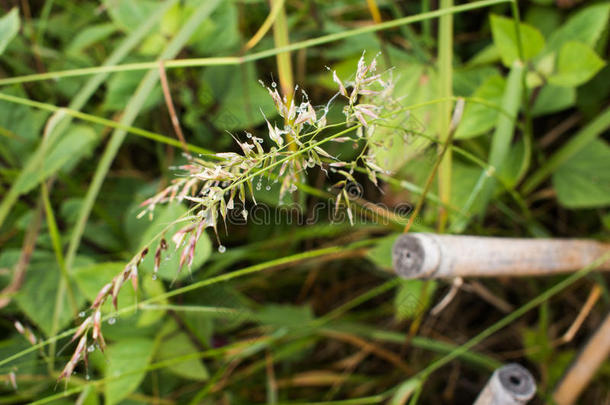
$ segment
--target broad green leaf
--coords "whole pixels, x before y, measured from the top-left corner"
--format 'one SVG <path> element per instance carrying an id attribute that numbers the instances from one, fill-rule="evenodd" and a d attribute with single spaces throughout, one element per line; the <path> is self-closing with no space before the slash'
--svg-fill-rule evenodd
<path id="1" fill-rule="evenodd" d="M 0 359 L 5 359 L 19 352 L 30 349 L 32 345 L 25 339 L 26 338 L 15 331 L 12 335 L 7 334 L 8 337 L 0 341 Z M 38 356 L 38 352 L 34 351 L 26 354 L 19 359 L 18 368 L 18 372 L 22 374 L 35 374 L 40 371 L 40 365 Z"/>
<path id="2" fill-rule="evenodd" d="M 105 377 L 113 379 L 105 384 L 105 390 L 106 404 L 109 405 L 117 404 L 136 390 L 146 374 L 146 368 L 151 360 L 155 345 L 152 340 L 139 338 L 132 338 L 130 339 L 122 339 L 109 346 L 106 352 L 106 358 L 108 363 L 105 372 Z"/>
<path id="3" fill-rule="evenodd" d="M 393 265 L 392 262 L 392 248 L 394 243 L 400 234 L 394 234 L 389 236 L 382 238 L 374 247 L 367 251 L 366 257 L 374 263 L 378 267 L 382 269 L 388 270 L 392 270 Z"/>
<path id="4" fill-rule="evenodd" d="M 401 280 L 395 296 L 394 303 L 397 320 L 406 320 L 414 318 L 427 309 L 430 304 L 433 295 L 436 288 L 436 282 L 432 281 L 416 280 Z"/>
<path id="5" fill-rule="evenodd" d="M 506 81 L 499 75 L 495 75 L 486 79 L 474 93 L 471 97 L 481 99 L 497 107 L 496 109 L 489 105 L 480 103 L 473 101 L 467 101 L 464 113 L 455 134 L 455 138 L 460 139 L 469 138 L 481 135 L 491 130 L 494 126 L 500 113 L 499 110 Z"/>
<path id="6" fill-rule="evenodd" d="M 168 338 L 162 341 L 156 356 L 156 361 L 166 361 L 178 358 L 184 356 L 193 355 L 200 351 L 185 333 L 172 333 Z M 178 376 L 188 379 L 202 381 L 206 380 L 210 377 L 207 369 L 200 358 L 194 357 L 167 366 L 167 369 Z"/>
<path id="7" fill-rule="evenodd" d="M 107 38 L 113 34 L 116 30 L 115 24 L 110 23 L 102 23 L 89 26 L 83 30 L 78 32 L 74 38 L 66 48 L 66 52 L 75 54 L 81 52 L 90 46 Z"/>
<path id="8" fill-rule="evenodd" d="M 185 312 L 183 315 L 183 320 L 188 327 L 191 333 L 195 336 L 208 347 L 211 346 L 211 341 L 213 336 L 214 330 L 213 318 L 209 314 L 200 312 Z"/>
<path id="9" fill-rule="evenodd" d="M 548 79 L 550 83 L 560 86 L 569 87 L 573 87 L 578 86 L 586 82 L 590 79 L 600 70 L 604 67 L 605 63 L 595 52 L 590 46 L 584 43 L 575 41 L 569 41 L 562 46 L 559 53 L 557 67 L 557 72 Z"/>
<path id="10" fill-rule="evenodd" d="M 56 263 L 53 255 L 49 253 L 47 260 L 40 260 L 32 261 L 28 267 L 25 281 L 15 298 L 19 307 L 43 332 L 47 336 L 51 335 L 53 327 L 53 321 L 57 291 L 60 279 L 60 271 Z M 73 313 L 66 293 L 62 299 L 62 311 L 59 312 L 58 327 L 63 328 L 67 326 L 73 318 Z M 75 284 L 71 287 L 75 293 L 77 304 L 80 308 L 84 301 L 83 295 L 79 294 Z M 82 260 L 78 259 L 81 265 Z"/>
<path id="11" fill-rule="evenodd" d="M 92 302 L 95 298 L 102 287 L 109 282 L 124 269 L 126 264 L 122 262 L 104 262 L 76 268 L 73 271 L 74 278 L 79 288 L 88 301 Z M 135 304 L 136 298 L 129 279 L 121 289 L 118 298 L 118 307 L 121 309 Z M 114 311 L 110 300 L 103 305 L 106 312 Z"/>
<path id="12" fill-rule="evenodd" d="M 171 237 L 179 230 L 190 223 L 183 221 L 175 223 L 175 221 L 186 216 L 187 212 L 186 208 L 182 205 L 178 203 L 173 203 L 166 206 L 160 206 L 155 209 L 154 219 L 147 229 L 142 238 L 141 248 L 152 241 L 156 237 L 165 230 L 165 235 L 168 245 L 168 249 L 163 252 L 163 258 L 159 270 L 158 275 L 165 280 L 170 280 L 181 279 L 189 276 L 190 272 L 187 265 L 178 273 L 180 258 L 185 244 L 177 248 Z M 209 238 L 205 232 L 203 232 L 196 246 L 192 267 L 192 271 L 198 270 L 208 258 L 211 253 L 211 243 Z M 160 240 L 156 239 L 152 246 L 149 247 L 149 252 L 143 261 L 140 266 L 141 272 L 148 275 L 152 274 L 154 267 L 154 259 L 155 251 Z M 139 221 L 148 221 L 147 215 Z M 167 230 L 164 229 L 169 226 Z"/>
<path id="13" fill-rule="evenodd" d="M 19 30 L 20 22 L 18 11 L 18 8 L 15 7 L 9 12 L 1 17 L 0 18 L 0 55 L 2 54 L 8 45 L 11 41 L 17 34 Z"/>
<path id="14" fill-rule="evenodd" d="M 0 145 L 7 150 L 5 158 L 12 160 L 11 163 L 18 167 L 21 166 L 31 152 L 39 142 L 45 121 L 49 115 L 49 113 L 6 101 L 0 101 Z M 2 93 L 19 97 L 28 97 L 21 86 L 2 87 Z"/>
<path id="15" fill-rule="evenodd" d="M 150 275 L 142 275 L 141 280 L 142 288 L 146 293 L 147 298 L 151 298 L 156 297 L 165 293 L 164 284 L 159 280 L 154 280 Z M 146 327 L 153 325 L 164 316 L 165 312 L 164 310 L 145 310 L 140 312 L 137 324 L 137 328 Z M 155 305 L 167 305 L 169 299 L 165 298 L 155 300 Z"/>
<path id="16" fill-rule="evenodd" d="M 80 290 L 89 302 L 93 301 L 102 287 L 109 282 L 125 268 L 126 263 L 122 262 L 104 262 L 78 267 L 73 270 L 73 276 Z M 154 280 L 148 275 L 139 274 L 138 292 L 139 300 L 156 296 L 164 292 L 163 283 L 158 280 Z M 137 302 L 135 293 L 130 279 L 124 283 L 118 296 L 118 310 L 132 306 Z M 139 327 L 144 327 L 152 325 L 163 316 L 164 311 L 136 311 L 139 317 L 137 323 Z M 103 306 L 104 313 L 113 313 L 114 309 L 110 299 Z M 167 299 L 156 302 L 159 304 L 167 303 Z M 136 312 L 134 308 L 134 312 L 125 313 L 127 317 Z"/>
<path id="17" fill-rule="evenodd" d="M 199 313 L 195 312 L 184 316 L 187 321 L 193 328 L 193 331 L 205 340 L 205 336 L 210 337 L 211 329 L 207 329 L 209 325 L 206 320 L 200 318 L 206 318 L 215 321 L 215 329 L 221 332 L 229 330 L 245 322 L 254 320 L 254 315 L 249 309 L 249 299 L 227 283 L 215 284 L 186 296 L 192 298 L 194 303 L 204 306 L 220 308 L 229 308 L 234 310 L 230 312 L 224 311 L 215 311 L 203 313 Z"/>
<path id="18" fill-rule="evenodd" d="M 605 101 L 610 99 L 610 67 L 607 63 L 603 69 L 599 72 L 589 81 L 576 89 L 577 95 L 577 99 L 576 104 L 578 108 L 583 114 L 586 119 L 591 119 L 597 115 L 605 106 Z"/>
<path id="19" fill-rule="evenodd" d="M 590 6 L 578 12 L 571 17 L 557 30 L 550 37 L 544 53 L 551 52 L 557 52 L 567 41 L 577 41 L 582 42 L 592 47 L 594 47 L 602 33 L 607 27 L 610 10 L 610 3 L 606 2 L 600 2 L 600 3 Z"/>
<path id="20" fill-rule="evenodd" d="M 365 55 L 375 55 L 381 51 L 378 37 L 373 33 L 363 33 L 362 35 L 352 36 L 336 43 L 328 44 L 325 53 L 330 59 L 343 61 L 354 58 L 356 63 L 364 50 Z M 326 19 L 324 27 L 326 33 L 330 34 L 344 31 L 344 26 L 332 19 Z M 353 64 L 350 73 L 353 74 L 355 70 Z M 392 47 L 387 47 L 385 51 L 391 51 Z M 395 55 L 390 55 L 393 59 Z"/>
<path id="21" fill-rule="evenodd" d="M 548 38 L 561 24 L 561 14 L 557 7 L 547 7 L 532 6 L 528 7 L 524 18 L 525 22 L 539 29 L 544 36 Z"/>
<path id="22" fill-rule="evenodd" d="M 273 326 L 277 328 L 288 328 L 299 329 L 305 327 L 309 327 L 314 318 L 312 310 L 309 306 L 305 305 L 298 306 L 269 304 L 260 309 L 256 314 L 256 319 L 263 324 Z"/>
<path id="23" fill-rule="evenodd" d="M 604 140 L 594 140 L 563 163 L 551 177 L 560 203 L 564 206 L 570 208 L 588 208 L 601 207 L 610 205 L 610 146 Z"/>
<path id="24" fill-rule="evenodd" d="M 414 157 L 422 153 L 431 142 L 420 135 L 421 133 L 434 134 L 438 123 L 436 119 L 436 103 L 431 105 L 419 108 L 399 114 L 393 119 L 376 129 L 372 137 L 374 143 L 371 148 L 378 165 L 386 170 L 395 171 L 399 169 Z M 434 70 L 424 66 L 415 64 L 405 64 L 398 67 L 401 74 L 395 84 L 394 96 L 402 100 L 403 106 L 414 105 L 436 99 L 438 95 L 437 87 L 438 83 L 437 74 Z"/>
<path id="25" fill-rule="evenodd" d="M 497 47 L 492 44 L 484 48 L 478 52 L 468 61 L 467 66 L 470 67 L 481 66 L 485 66 L 496 62 L 501 59 L 499 51 Z"/>
<path id="26" fill-rule="evenodd" d="M 519 59 L 519 54 L 516 29 L 514 20 L 504 17 L 492 14 L 490 17 L 491 27 L 494 44 L 499 50 L 502 61 L 505 66 L 510 67 L 514 61 Z M 537 55 L 544 47 L 545 43 L 544 38 L 539 30 L 527 24 L 519 24 L 523 49 L 523 56 L 526 61 Z"/>
<path id="27" fill-rule="evenodd" d="M 209 119 L 218 129 L 227 130 L 233 130 L 253 127 L 264 122 L 264 115 L 272 121 L 272 117 L 276 115 L 274 104 L 266 89 L 257 81 L 258 77 L 254 64 L 250 63 L 241 66 L 208 67 L 204 72 L 203 79 L 206 83 L 202 89 L 208 93 L 199 97 L 210 99 L 220 104 Z"/>
<path id="28" fill-rule="evenodd" d="M 125 31 L 130 31 L 134 30 L 139 26 L 144 23 L 154 11 L 156 7 L 156 1 L 150 0 L 103 0 L 104 5 L 113 22 L 121 29 Z"/>
<path id="29" fill-rule="evenodd" d="M 576 89 L 573 87 L 561 87 L 547 84 L 541 88 L 535 100 L 534 105 L 531 111 L 532 115 L 535 117 L 560 111 L 572 107 L 576 101 Z"/>
<path id="30" fill-rule="evenodd" d="M 240 35 L 238 23 L 239 19 L 237 6 L 235 2 L 229 1 L 224 1 L 219 4 L 210 17 L 203 21 L 198 29 L 189 40 L 188 44 L 197 54 L 202 56 L 211 55 L 216 56 L 221 53 L 233 50 L 240 46 Z M 190 16 L 195 9 L 199 4 L 201 0 L 187 0 L 184 5 L 182 16 Z M 222 42 L 217 39 L 222 37 Z"/>
<path id="31" fill-rule="evenodd" d="M 61 169 L 68 171 L 74 167 L 81 159 L 90 154 L 98 140 L 98 137 L 94 130 L 88 125 L 77 124 L 72 126 L 67 132 L 54 146 L 45 156 L 40 168 L 35 175 L 25 178 L 24 181 L 18 184 L 18 189 L 20 193 L 26 193 L 32 189 L 42 181 Z"/>
<path id="32" fill-rule="evenodd" d="M 453 91 L 455 96 L 464 97 L 472 96 L 479 87 L 487 80 L 491 77 L 498 75 L 498 70 L 496 67 L 488 66 L 475 66 L 477 67 L 456 68 L 453 72 Z"/>
<path id="33" fill-rule="evenodd" d="M 481 175 L 481 170 L 479 166 L 465 164 L 456 159 L 452 163 L 451 192 L 451 204 L 466 215 L 470 211 L 480 189 L 476 189 L 477 184 Z M 464 227 L 467 223 L 466 218 L 458 213 L 451 210 L 449 214 L 451 220 L 456 222 L 461 221 Z"/>
<path id="34" fill-rule="evenodd" d="M 112 75 L 108 81 L 106 93 L 103 104 L 103 109 L 109 111 L 116 111 L 123 110 L 140 83 L 146 72 L 132 71 L 126 72 L 119 72 Z M 151 92 L 143 104 L 141 111 L 145 111 L 157 104 L 162 100 L 162 91 L 160 85 L 156 85 Z"/>

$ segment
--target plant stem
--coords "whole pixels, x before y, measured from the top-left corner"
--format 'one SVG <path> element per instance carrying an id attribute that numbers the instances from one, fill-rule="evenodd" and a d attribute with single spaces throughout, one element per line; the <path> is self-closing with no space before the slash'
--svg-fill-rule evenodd
<path id="1" fill-rule="evenodd" d="M 559 282 L 525 304 L 489 327 L 470 340 L 440 359 L 432 363 L 419 373 L 425 379 L 432 373 L 472 348 L 489 336 L 502 329 L 532 309 L 545 302 L 588 274 L 602 263 L 610 258 L 610 255 L 606 254 L 590 265 L 571 275 Z"/>
<path id="2" fill-rule="evenodd" d="M 452 97 L 452 84 L 453 28 L 453 17 L 450 13 L 440 17 L 439 22 L 438 67 L 439 75 L 439 98 L 448 98 Z M 449 149 L 441 156 L 441 160 L 439 168 L 439 179 L 438 183 L 439 191 L 439 196 L 443 205 L 449 205 L 451 198 L 451 190 L 452 158 L 451 150 Z M 438 104 L 439 124 L 439 139 L 441 143 L 445 143 L 450 137 L 451 102 L 444 102 Z M 442 204 L 439 209 L 438 233 L 444 232 L 448 216 L 448 212 Z M 453 7 L 453 0 L 441 0 L 440 5 L 440 9 L 447 9 Z"/>
<path id="3" fill-rule="evenodd" d="M 432 11 L 374 25 L 327 35 L 291 44 L 284 47 L 267 50 L 240 57 L 233 56 L 225 57 L 199 58 L 167 60 L 164 65 L 167 68 L 231 65 L 237 65 L 270 57 L 283 52 L 288 52 L 320 45 L 363 34 L 394 28 L 403 25 L 427 20 L 445 15 L 458 13 L 509 2 L 513 0 L 483 0 L 476 2 L 470 3 L 445 9 Z M 98 73 L 156 69 L 159 62 L 143 62 L 119 65 L 112 67 L 106 66 L 67 70 L 40 74 L 27 75 L 4 79 L 0 79 L 0 86 L 11 84 L 70 77 L 88 75 Z"/>
<path id="4" fill-rule="evenodd" d="M 134 31 L 119 45 L 98 69 L 104 70 L 89 79 L 82 88 L 71 101 L 67 110 L 68 115 L 76 116 L 68 112 L 72 110 L 80 110 L 99 87 L 107 78 L 109 72 L 134 49 L 165 13 L 178 0 L 168 0 L 159 6 L 144 23 Z M 13 205 L 21 194 L 20 188 L 23 183 L 36 172 L 39 162 L 44 158 L 44 148 L 40 145 L 30 157 L 0 204 L 0 227 Z M 66 118 L 56 125 L 48 137 L 47 143 L 51 146 L 58 140 L 70 123 L 70 119 Z M 25 101 L 30 102 L 32 106 L 39 108 L 42 103 L 38 103 L 28 100 L 6 95 L 0 93 L 0 99 L 16 102 L 19 100 L 24 101 L 22 104 L 28 105 Z M 17 79 L 12 83 L 21 83 L 18 77 L 17 78 L 0 79 L 0 81 Z M 57 111 L 59 107 L 51 106 L 55 109 L 47 109 L 51 111 Z"/>
<path id="5" fill-rule="evenodd" d="M 276 59 L 281 91 L 283 96 L 286 100 L 286 105 L 290 106 L 293 101 L 293 93 L 295 89 L 291 56 L 289 52 L 281 52 L 276 55 Z M 284 5 L 282 5 L 277 13 L 273 26 L 273 32 L 275 47 L 280 49 L 289 46 L 290 42 L 286 15 Z M 292 142 L 292 136 L 287 133 L 287 141 L 289 144 L 289 150 L 296 151 L 297 147 L 296 143 Z M 277 3 L 284 2 L 281 0 L 270 0 L 273 10 Z M 285 125 L 292 125 L 287 116 Z"/>
<path id="6" fill-rule="evenodd" d="M 98 165 L 86 195 L 73 231 L 66 256 L 66 268 L 70 271 L 74 261 L 79 244 L 92 208 L 107 173 L 126 135 L 126 131 L 117 129 L 113 133 Z M 212 0 L 201 4 L 160 55 L 159 59 L 173 58 L 187 42 L 203 20 L 209 16 L 221 0 Z M 159 70 L 154 70 L 147 73 L 140 83 L 136 91 L 129 101 L 124 114 L 121 119 L 122 124 L 129 125 L 134 121 L 150 93 L 156 85 L 159 78 Z"/>

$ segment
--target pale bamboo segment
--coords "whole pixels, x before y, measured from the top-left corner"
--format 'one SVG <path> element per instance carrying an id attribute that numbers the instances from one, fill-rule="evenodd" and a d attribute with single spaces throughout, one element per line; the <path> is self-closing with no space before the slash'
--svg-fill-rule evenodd
<path id="1" fill-rule="evenodd" d="M 575 403 L 578 397 L 586 387 L 594 376 L 596 372 L 610 354 L 610 314 L 608 314 L 602 324 L 588 342 L 566 373 L 558 385 L 553 395 L 554 399 L 558 405 L 570 405 Z"/>
<path id="2" fill-rule="evenodd" d="M 403 278 L 439 278 L 550 275 L 576 271 L 590 265 L 606 254 L 610 253 L 610 244 L 591 240 L 569 239 L 532 239 L 446 235 L 426 233 L 401 234 L 393 246 L 393 263 L 396 273 Z M 596 268 L 600 270 L 610 270 L 610 258 Z"/>

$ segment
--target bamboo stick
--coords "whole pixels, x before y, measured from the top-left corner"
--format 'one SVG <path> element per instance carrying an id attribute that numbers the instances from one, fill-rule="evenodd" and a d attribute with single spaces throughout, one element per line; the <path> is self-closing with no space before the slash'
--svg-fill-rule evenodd
<path id="1" fill-rule="evenodd" d="M 578 397 L 591 380 L 595 373 L 610 354 L 610 314 L 608 314 L 602 324 L 591 338 L 573 363 L 557 386 L 553 395 L 553 397 L 557 405 L 570 405 L 575 403 Z"/>
<path id="2" fill-rule="evenodd" d="M 488 382 L 479 395 L 473 405 L 519 405 L 526 404 L 534 395 L 536 391 L 536 384 L 534 378 L 528 370 L 517 363 L 512 363 L 495 370 Z"/>
<path id="3" fill-rule="evenodd" d="M 550 275 L 575 271 L 587 266 L 604 255 L 610 253 L 610 244 L 589 240 L 565 239 L 530 239 L 445 235 L 426 233 L 402 234 L 393 245 L 393 266 L 398 275 L 406 279 L 420 278 L 484 277 Z M 596 268 L 600 270 L 610 270 L 610 258 Z"/>

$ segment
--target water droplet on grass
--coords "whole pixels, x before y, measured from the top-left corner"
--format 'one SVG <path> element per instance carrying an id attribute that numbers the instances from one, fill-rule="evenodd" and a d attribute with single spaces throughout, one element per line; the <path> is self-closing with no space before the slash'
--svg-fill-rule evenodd
<path id="1" fill-rule="evenodd" d="M 115 324 L 116 322 L 116 318 L 112 317 L 108 319 L 108 324 L 111 325 Z"/>
<path id="2" fill-rule="evenodd" d="M 80 318 L 84 318 L 86 315 L 85 311 L 83 311 L 78 314 Z"/>
<path id="3" fill-rule="evenodd" d="M 221 244 L 218 248 L 218 252 L 220 253 L 224 253 L 226 251 L 226 247 L 222 245 Z"/>

